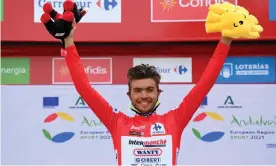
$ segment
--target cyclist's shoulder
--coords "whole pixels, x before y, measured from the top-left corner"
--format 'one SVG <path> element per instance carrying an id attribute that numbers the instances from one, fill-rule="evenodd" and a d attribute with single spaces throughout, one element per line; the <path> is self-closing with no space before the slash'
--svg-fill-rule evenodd
<path id="1" fill-rule="evenodd" d="M 133 120 L 133 116 L 132 118 L 130 115 L 128 115 L 123 111 L 119 109 L 115 108 L 113 108 L 113 112 L 115 113 L 115 116 L 117 116 L 118 120 L 128 121 L 132 121 Z"/>
<path id="2" fill-rule="evenodd" d="M 176 112 L 176 111 L 178 108 L 179 107 L 175 107 L 163 113 L 157 113 L 158 118 L 164 120 L 164 121 L 168 121 L 171 120 L 171 121 L 175 120 Z"/>

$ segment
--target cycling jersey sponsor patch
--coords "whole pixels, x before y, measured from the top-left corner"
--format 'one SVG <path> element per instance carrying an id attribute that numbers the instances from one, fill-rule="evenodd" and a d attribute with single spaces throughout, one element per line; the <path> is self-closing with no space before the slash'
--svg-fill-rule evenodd
<path id="1" fill-rule="evenodd" d="M 172 165 L 172 137 L 171 135 L 168 135 L 164 136 L 160 136 L 144 137 L 140 137 L 122 136 L 121 142 L 122 154 L 122 165 L 149 165 L 153 164 L 164 165 Z"/>
<path id="2" fill-rule="evenodd" d="M 129 135 L 136 136 L 143 136 L 144 134 L 144 132 L 131 131 L 130 130 Z"/>
<path id="3" fill-rule="evenodd" d="M 156 140 L 157 139 L 146 141 L 139 141 L 135 138 L 136 139 L 129 139 L 129 145 L 141 145 L 143 147 L 166 147 L 167 141 L 166 139 L 162 139 Z"/>
<path id="4" fill-rule="evenodd" d="M 162 153 L 162 149 L 160 148 L 136 148 L 138 149 L 134 149 L 133 154 L 138 157 L 145 156 L 160 156 Z"/>
<path id="5" fill-rule="evenodd" d="M 152 157 L 148 158 L 146 157 L 142 157 L 140 158 L 135 158 L 134 162 L 137 163 L 142 163 L 140 164 L 145 163 L 161 163 L 161 158 L 159 157 Z"/>
<path id="6" fill-rule="evenodd" d="M 146 125 L 140 126 L 136 126 L 132 125 L 130 129 L 133 130 L 144 130 L 146 127 Z"/>
<path id="7" fill-rule="evenodd" d="M 156 124 L 151 125 L 151 135 L 154 135 L 165 134 L 166 132 L 163 124 L 159 123 L 154 123 Z"/>
<path id="8" fill-rule="evenodd" d="M 119 113 L 119 110 L 115 108 L 113 108 L 113 112 L 115 113 Z"/>

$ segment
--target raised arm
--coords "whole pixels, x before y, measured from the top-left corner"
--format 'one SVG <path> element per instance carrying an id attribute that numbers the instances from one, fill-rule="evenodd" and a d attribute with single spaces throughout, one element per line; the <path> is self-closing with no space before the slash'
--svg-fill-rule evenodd
<path id="1" fill-rule="evenodd" d="M 67 52 L 65 58 L 68 67 L 71 75 L 71 77 L 77 91 L 97 117 L 98 117 L 111 133 L 112 133 L 112 128 L 118 116 L 118 111 L 115 110 L 90 84 L 86 74 L 85 72 L 76 48 L 73 41 L 73 37 L 69 37 L 72 35 L 65 39 L 65 51 Z"/>
<path id="2" fill-rule="evenodd" d="M 198 83 L 197 83 L 183 100 L 179 106 L 179 107 L 172 111 L 173 114 L 176 119 L 178 124 L 180 124 L 178 126 L 182 133 L 183 130 L 189 122 L 200 105 L 215 83 L 218 76 L 221 70 L 226 58 L 228 54 L 231 42 L 231 39 L 222 37 L 222 38 L 218 44 L 213 55 L 210 60 Z"/>

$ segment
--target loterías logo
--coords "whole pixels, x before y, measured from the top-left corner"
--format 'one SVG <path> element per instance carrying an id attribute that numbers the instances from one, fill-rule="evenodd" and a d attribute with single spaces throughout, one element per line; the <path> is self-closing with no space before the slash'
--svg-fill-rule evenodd
<path id="1" fill-rule="evenodd" d="M 50 132 L 45 129 L 42 130 L 42 131 L 45 137 L 49 140 L 56 143 L 62 143 L 70 140 L 76 134 L 73 132 L 62 132 L 53 136 L 50 133 Z M 70 115 L 66 113 L 62 112 L 58 112 L 51 114 L 45 118 L 44 123 L 49 123 L 53 122 L 57 119 L 59 118 L 60 119 L 69 122 L 73 122 L 74 120 L 74 118 Z"/>
<path id="2" fill-rule="evenodd" d="M 213 4 L 218 3 L 229 2 L 236 5 L 238 0 L 151 0 L 151 18 L 152 22 L 194 22 L 205 21 L 205 19 L 207 15 L 209 6 Z"/>
<path id="3" fill-rule="evenodd" d="M 197 130 L 198 129 L 192 128 L 193 134 L 199 139 L 206 142 L 212 142 L 216 141 L 220 139 L 224 136 L 225 133 L 220 131 L 213 131 L 208 133 L 204 135 L 200 135 L 202 134 Z M 207 118 L 208 117 L 212 119 L 213 120 L 219 121 L 223 121 L 224 120 L 222 116 L 214 112 L 202 112 L 194 118 L 193 122 L 200 122 Z"/>

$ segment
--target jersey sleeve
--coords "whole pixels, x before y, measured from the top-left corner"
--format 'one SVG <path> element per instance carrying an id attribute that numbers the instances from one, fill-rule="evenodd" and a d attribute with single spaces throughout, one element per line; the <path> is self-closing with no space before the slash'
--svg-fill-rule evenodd
<path id="1" fill-rule="evenodd" d="M 65 58 L 67 65 L 71 75 L 71 77 L 77 91 L 90 108 L 106 127 L 112 134 L 112 130 L 115 126 L 118 116 L 122 114 L 111 106 L 90 84 L 89 81 L 85 72 L 76 48 L 75 45 L 71 45 L 73 46 L 70 46 L 65 49 L 67 53 L 66 57 Z"/>
<path id="2" fill-rule="evenodd" d="M 176 121 L 180 131 L 182 132 L 189 122 L 198 108 L 215 83 L 224 63 L 229 51 L 230 46 L 225 44 L 224 43 L 220 41 L 217 46 L 213 55 L 210 60 L 201 77 L 197 84 L 193 87 L 191 91 L 184 98 L 180 104 L 177 108 L 169 112 L 170 116 L 172 116 Z"/>

